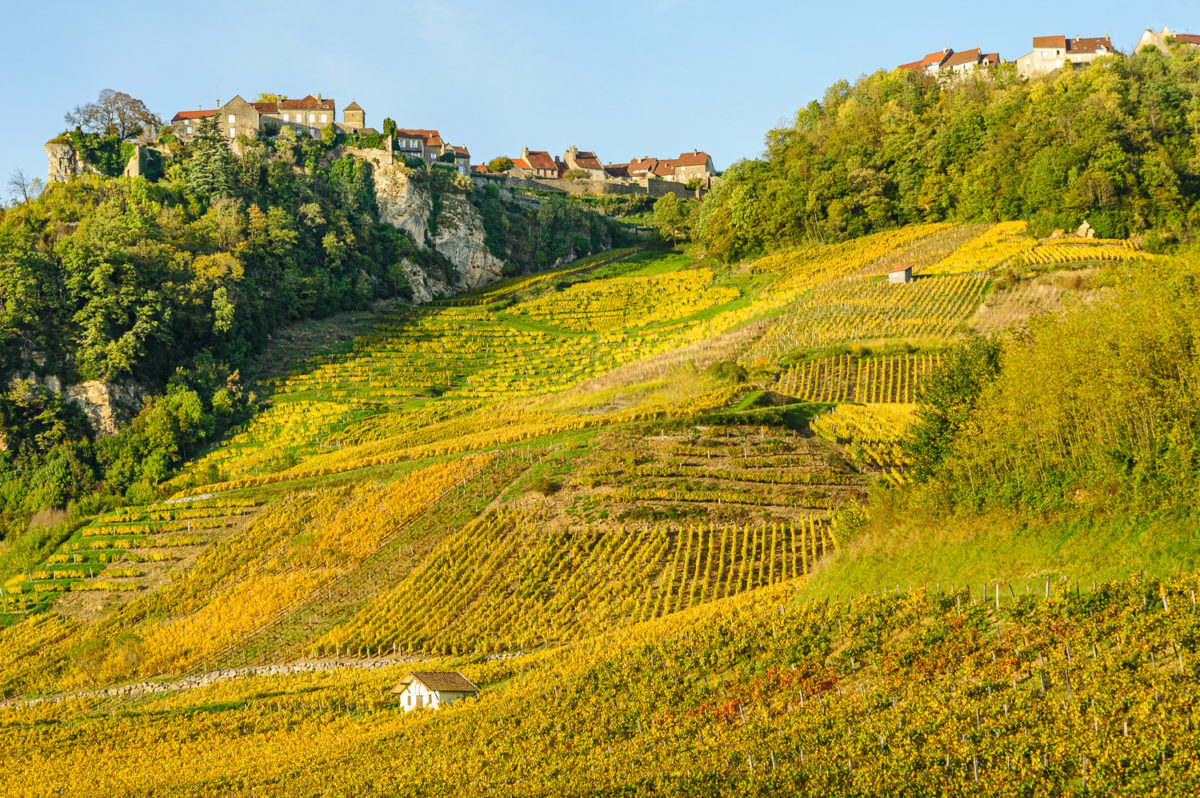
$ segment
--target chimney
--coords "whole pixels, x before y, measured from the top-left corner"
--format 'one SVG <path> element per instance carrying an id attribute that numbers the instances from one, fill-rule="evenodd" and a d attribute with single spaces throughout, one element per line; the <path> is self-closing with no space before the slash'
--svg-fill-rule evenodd
<path id="1" fill-rule="evenodd" d="M 316 98 L 318 102 L 318 103 L 322 102 L 322 97 L 321 93 L 317 93 Z"/>

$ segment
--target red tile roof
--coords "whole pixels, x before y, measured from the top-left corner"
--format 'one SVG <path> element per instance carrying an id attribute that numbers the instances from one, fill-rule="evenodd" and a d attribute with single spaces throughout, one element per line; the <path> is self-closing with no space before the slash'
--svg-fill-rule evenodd
<path id="1" fill-rule="evenodd" d="M 948 48 L 928 54 L 921 60 L 922 67 L 936 64 L 940 65 L 954 53 L 953 49 Z"/>
<path id="2" fill-rule="evenodd" d="M 555 161 L 549 153 L 545 151 L 529 151 L 527 159 L 531 167 L 535 169 L 548 170 L 557 170 L 558 166 Z"/>
<path id="3" fill-rule="evenodd" d="M 1068 52 L 1081 54 L 1096 53 L 1102 49 L 1111 52 L 1115 51 L 1108 36 L 1104 37 L 1099 37 L 1083 38 L 1077 37 L 1068 41 Z"/>
<path id="4" fill-rule="evenodd" d="M 250 103 L 260 114 L 267 113 L 279 113 L 279 102 L 253 102 L 255 103 Z"/>
<path id="5" fill-rule="evenodd" d="M 914 70 L 923 69 L 932 65 L 940 65 L 955 52 L 952 49 L 948 48 L 943 50 L 927 54 L 924 58 L 918 61 L 901 65 L 897 68 Z"/>
<path id="6" fill-rule="evenodd" d="M 530 164 L 522 158 L 517 157 L 509 159 L 513 162 L 515 167 L 527 170 L 531 170 Z"/>
<path id="7" fill-rule="evenodd" d="M 635 158 L 631 159 L 627 166 L 628 172 L 631 177 L 652 172 L 658 162 L 658 158 L 649 157 L 644 158 Z"/>
<path id="8" fill-rule="evenodd" d="M 604 168 L 597 156 L 592 152 L 578 151 L 575 156 L 575 161 L 578 168 L 602 170 Z"/>
<path id="9" fill-rule="evenodd" d="M 622 164 L 611 164 L 605 165 L 604 169 L 607 175 L 614 177 L 630 177 L 628 162 Z"/>
<path id="10" fill-rule="evenodd" d="M 1067 46 L 1065 35 L 1053 35 L 1051 36 L 1037 36 L 1033 37 L 1032 43 L 1033 48 L 1056 48 L 1065 50 Z"/>
<path id="11" fill-rule="evenodd" d="M 1175 34 L 1174 38 L 1176 42 L 1191 45 L 1200 45 L 1200 34 L 1193 34 L 1186 33 L 1182 34 Z"/>
<path id="12" fill-rule="evenodd" d="M 443 146 L 443 142 L 438 131 L 429 129 L 401 129 L 397 128 L 396 133 L 399 137 L 420 138 L 424 140 L 426 146 L 433 147 L 439 147 Z"/>
<path id="13" fill-rule="evenodd" d="M 709 158 L 708 154 L 703 151 L 694 150 L 690 153 L 682 153 L 678 158 L 671 161 L 675 166 L 703 166 L 707 165 Z"/>
<path id="14" fill-rule="evenodd" d="M 172 118 L 171 122 L 183 120 L 203 118 L 218 115 L 218 109 L 211 110 L 180 111 Z"/>
<path id="15" fill-rule="evenodd" d="M 990 54 L 984 54 L 981 58 L 981 64 L 988 66 L 997 66 L 1002 62 L 998 53 L 992 53 Z"/>
<path id="16" fill-rule="evenodd" d="M 950 68 L 972 64 L 978 64 L 981 56 L 979 47 L 966 51 L 956 52 L 941 65 L 945 68 Z"/>
<path id="17" fill-rule="evenodd" d="M 479 164 L 471 167 L 471 172 L 478 174 L 489 174 L 490 172 L 486 164 Z"/>
<path id="18" fill-rule="evenodd" d="M 331 99 L 325 99 L 319 100 L 311 94 L 304 98 L 295 100 L 287 99 L 279 101 L 277 105 L 279 110 L 334 110 L 334 101 Z"/>
<path id="19" fill-rule="evenodd" d="M 466 146 L 456 146 L 452 145 L 451 148 L 457 157 L 465 158 L 469 158 L 469 152 Z"/>

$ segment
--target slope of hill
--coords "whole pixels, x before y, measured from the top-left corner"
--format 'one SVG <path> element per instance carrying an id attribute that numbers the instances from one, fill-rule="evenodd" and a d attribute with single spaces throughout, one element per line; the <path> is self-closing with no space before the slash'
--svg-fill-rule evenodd
<path id="1" fill-rule="evenodd" d="M 1081 544 L 1056 562 L 1007 559 L 1003 546 L 962 544 L 978 557 L 920 562 L 938 551 L 937 523 L 984 538 L 1015 495 L 1022 529 L 1071 508 L 1031 500 L 1050 491 L 1096 520 L 1105 512 L 1185 512 L 1190 373 L 1191 329 L 1192 261 L 1148 255 L 1128 241 L 1028 238 L 1022 226 L 929 224 L 729 266 L 658 251 L 616 251 L 436 303 L 380 315 L 352 342 L 302 356 L 255 388 L 268 396 L 259 413 L 162 484 L 170 498 L 90 517 L 37 566 L 4 576 L 0 687 L 6 697 L 68 696 L 0 707 L 3 751 L 37 751 L 33 760 L 2 760 L 18 790 L 132 792 L 330 794 L 712 792 L 772 794 L 798 788 L 871 795 L 907 787 L 934 792 L 1002 794 L 1194 784 L 1191 702 L 1184 689 L 1195 680 L 1194 575 L 1171 576 L 1187 541 L 1165 537 L 1142 562 L 1146 578 L 1091 584 L 1090 574 L 1117 575 L 1119 549 L 1101 555 Z M 408 667 L 461 669 L 485 691 L 446 712 L 405 714 L 382 693 Z M 96 694 L 99 687 L 294 660 L 381 665 L 230 679 L 194 689 Z M 974 328 L 992 328 L 1004 303 L 1013 331 L 996 343 L 998 369 L 959 382 L 974 350 L 958 344 Z M 1028 392 L 1059 364 L 1081 374 L 1043 407 Z M 1172 431 L 1112 466 L 1111 453 L 1146 427 Z M 982 462 L 1001 450 L 1023 480 L 981 479 Z M 1051 314 L 1025 319 L 1038 286 L 1056 286 Z M 915 281 L 889 285 L 888 270 L 911 264 Z M 1143 425 L 1124 425 L 1119 410 L 1131 396 Z M 1022 429 L 1006 437 L 986 420 L 988 413 Z"/>

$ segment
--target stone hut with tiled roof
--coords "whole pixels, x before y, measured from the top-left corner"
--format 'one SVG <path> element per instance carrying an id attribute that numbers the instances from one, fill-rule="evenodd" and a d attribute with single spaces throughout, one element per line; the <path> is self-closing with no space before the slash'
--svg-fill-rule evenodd
<path id="1" fill-rule="evenodd" d="M 404 676 L 390 692 L 406 711 L 419 708 L 428 708 L 437 709 L 461 699 L 479 694 L 479 688 L 459 673 L 455 672 L 410 672 Z"/>

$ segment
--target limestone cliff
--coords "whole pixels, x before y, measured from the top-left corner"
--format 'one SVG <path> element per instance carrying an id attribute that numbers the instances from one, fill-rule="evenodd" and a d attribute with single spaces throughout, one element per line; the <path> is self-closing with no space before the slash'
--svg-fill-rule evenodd
<path id="1" fill-rule="evenodd" d="M 133 417 L 140 409 L 146 393 L 135 384 L 98 381 L 89 381 L 77 385 L 67 386 L 66 395 L 84 411 L 97 435 L 104 436 L 116 433 L 120 425 Z"/>
<path id="2" fill-rule="evenodd" d="M 45 144 L 44 149 L 48 159 L 48 183 L 59 182 L 65 182 L 72 177 L 82 174 L 81 164 L 72 145 L 68 141 L 54 140 Z"/>
<path id="3" fill-rule="evenodd" d="M 374 171 L 375 196 L 381 219 L 406 232 L 419 246 L 423 246 L 428 228 L 428 218 L 432 211 L 432 199 L 428 192 L 411 181 L 407 169 L 399 164 L 391 164 Z"/>
<path id="4" fill-rule="evenodd" d="M 431 237 L 433 248 L 453 265 L 454 275 L 432 272 L 409 260 L 404 260 L 402 264 L 413 290 L 414 301 L 421 302 L 475 289 L 501 278 L 503 263 L 486 248 L 483 221 L 476 209 L 466 197 L 445 192 L 440 199 L 440 210 L 432 227 L 437 233 Z M 410 179 L 407 168 L 397 164 L 387 164 L 376 169 L 374 175 L 376 200 L 382 220 L 406 232 L 423 250 L 429 243 L 434 202 L 427 188 Z"/>

